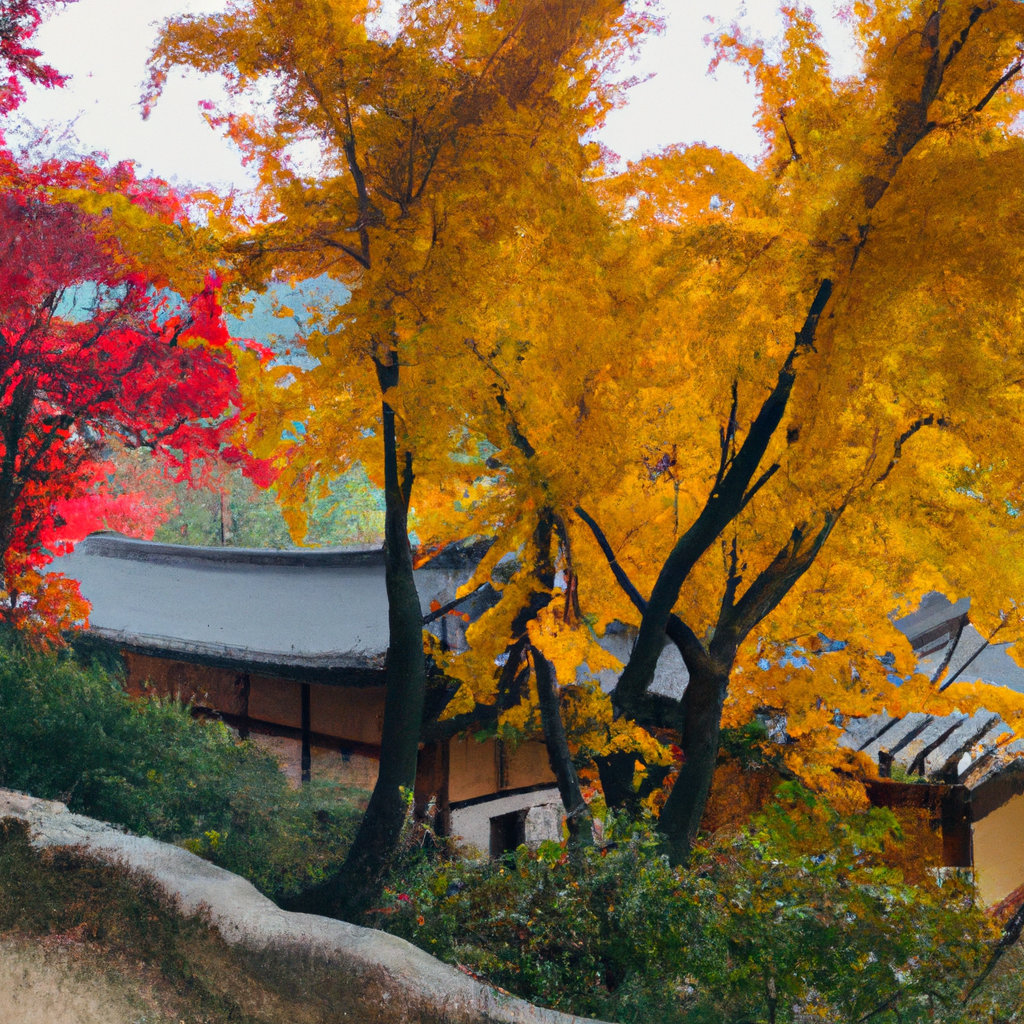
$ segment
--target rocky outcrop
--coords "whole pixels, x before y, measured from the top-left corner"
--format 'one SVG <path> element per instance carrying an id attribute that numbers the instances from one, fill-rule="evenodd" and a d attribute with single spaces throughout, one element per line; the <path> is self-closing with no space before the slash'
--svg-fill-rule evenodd
<path id="1" fill-rule="evenodd" d="M 0 789 L 0 819 L 11 817 L 27 822 L 36 847 L 75 846 L 98 859 L 134 870 L 152 878 L 178 905 L 183 914 L 204 913 L 247 968 L 273 980 L 292 1000 L 308 1000 L 330 1008 L 325 1020 L 350 1021 L 359 1024 L 579 1024 L 594 1024 L 588 1020 L 545 1009 L 493 990 L 396 936 L 323 917 L 283 911 L 242 878 L 215 866 L 179 847 L 124 832 L 107 824 L 70 812 L 64 804 Z"/>

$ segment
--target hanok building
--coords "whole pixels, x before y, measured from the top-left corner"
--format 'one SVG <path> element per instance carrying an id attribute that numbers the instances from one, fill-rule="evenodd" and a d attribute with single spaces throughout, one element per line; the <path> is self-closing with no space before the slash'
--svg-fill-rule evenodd
<path id="1" fill-rule="evenodd" d="M 307 777 L 313 760 L 334 757 L 334 777 L 368 789 L 376 779 L 384 710 L 388 620 L 382 551 L 369 548 L 289 551 L 177 546 L 133 540 L 114 534 L 94 534 L 51 567 L 80 581 L 82 593 L 92 604 L 88 638 L 123 657 L 129 691 L 174 697 L 279 747 Z M 884 715 L 850 722 L 841 741 L 878 759 L 883 778 L 869 785 L 876 804 L 928 806 L 934 808 L 946 865 L 975 868 L 986 902 L 1000 902 L 1024 884 L 1024 761 L 1016 757 L 1024 743 L 1006 743 L 1010 729 L 996 716 L 981 712 L 974 717 L 913 715 L 897 720 Z M 512 751 L 496 740 L 464 736 L 421 747 L 416 789 L 420 806 L 431 797 L 449 815 L 452 832 L 478 848 L 494 853 L 561 833 L 561 807 L 543 744 L 527 741 Z M 968 604 L 930 595 L 919 610 L 896 623 L 909 637 L 926 672 L 948 663 L 945 678 L 981 679 L 1024 691 L 1024 674 L 999 645 L 987 645 L 967 622 Z M 434 601 L 445 607 L 470 575 L 479 551 L 457 549 L 444 552 L 414 574 L 425 616 Z M 687 682 L 687 671 L 673 645 L 667 643 L 651 690 L 679 699 Z M 457 650 L 465 646 L 460 620 L 444 616 L 429 626 Z M 634 633 L 611 627 L 602 643 L 622 661 L 627 661 Z M 497 596 L 486 588 L 458 606 L 475 619 Z M 613 687 L 617 673 L 601 672 L 603 688 Z"/>
<path id="2" fill-rule="evenodd" d="M 150 692 L 190 702 L 196 710 L 217 715 L 232 727 L 300 755 L 304 778 L 317 756 L 333 752 L 334 777 L 370 789 L 377 775 L 384 709 L 388 624 L 383 555 L 379 549 L 275 550 L 188 547 L 133 540 L 114 534 L 94 534 L 51 567 L 80 581 L 82 594 L 93 604 L 88 639 L 121 653 L 130 692 Z M 543 743 L 526 741 L 512 751 L 499 741 L 464 736 L 421 747 L 415 796 L 421 804 L 431 797 L 449 818 L 452 832 L 478 848 L 496 853 L 523 842 L 561 835 L 560 803 Z M 444 552 L 414 574 L 425 615 L 434 600 L 446 606 L 476 564 L 472 549 Z M 458 620 L 444 617 L 431 625 L 457 648 L 462 641 Z M 475 617 L 495 595 L 481 594 L 458 606 Z"/>
<path id="3" fill-rule="evenodd" d="M 1010 643 L 989 642 L 969 621 L 970 598 L 962 598 L 953 604 L 945 596 L 934 592 L 925 596 L 918 610 L 897 620 L 895 624 L 908 638 L 918 658 L 918 670 L 934 678 L 941 690 L 954 683 L 980 681 L 1024 692 L 1024 670 L 1006 653 Z"/>
<path id="4" fill-rule="evenodd" d="M 971 717 L 962 713 L 940 716 L 914 712 L 899 719 L 884 713 L 849 721 L 838 745 L 861 751 L 878 763 L 880 779 L 868 782 L 869 797 L 876 806 L 931 808 L 944 867 L 972 869 L 985 905 L 1020 905 L 1024 898 L 1024 740 L 1013 740 L 1013 730 L 996 714 L 981 709 Z"/>

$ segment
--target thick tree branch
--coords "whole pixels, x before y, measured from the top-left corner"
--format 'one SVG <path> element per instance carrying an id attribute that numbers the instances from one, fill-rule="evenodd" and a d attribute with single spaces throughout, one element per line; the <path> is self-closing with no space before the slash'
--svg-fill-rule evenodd
<path id="1" fill-rule="evenodd" d="M 365 269 L 370 269 L 370 260 L 361 253 L 349 246 L 334 239 L 328 237 L 318 236 L 317 241 L 321 244 L 331 248 L 335 248 L 342 251 Z M 283 251 L 278 249 L 267 251 Z M 358 230 L 358 228 L 353 228 L 352 230 Z"/>
<path id="2" fill-rule="evenodd" d="M 599 525 L 581 506 L 576 506 L 575 512 L 591 530 L 607 560 L 614 576 L 620 587 L 642 616 L 647 611 L 647 603 L 619 563 L 609 542 Z M 675 644 L 688 668 L 692 670 L 697 665 L 704 665 L 707 661 L 707 651 L 695 633 L 676 613 L 672 612 L 669 617 L 665 632 L 669 639 Z M 657 724 L 661 725 L 663 718 L 659 711 Z"/>
<path id="3" fill-rule="evenodd" d="M 830 535 L 845 508 L 845 504 L 838 509 L 825 511 L 823 525 L 808 544 L 806 523 L 793 528 L 790 540 L 776 555 L 772 561 L 755 579 L 735 604 L 731 607 L 724 602 L 711 646 L 713 653 L 720 642 L 733 649 L 741 643 L 755 626 L 774 610 L 811 566 Z"/>
<path id="4" fill-rule="evenodd" d="M 507 400 L 503 391 L 499 390 L 496 393 L 496 402 L 506 415 L 507 431 L 510 439 L 526 458 L 531 458 L 537 453 L 526 437 L 520 430 L 515 416 L 508 406 Z"/>
<path id="5" fill-rule="evenodd" d="M 663 565 L 653 589 L 632 655 L 612 695 L 616 705 L 627 713 L 642 697 L 653 678 L 670 617 L 683 583 L 694 566 L 727 526 L 742 510 L 751 481 L 785 413 L 796 377 L 796 359 L 813 348 L 818 322 L 832 294 L 832 283 L 827 279 L 821 282 L 801 329 L 796 335 L 792 349 L 778 375 L 777 383 L 762 405 L 743 442 L 721 480 L 717 482 L 698 517 L 676 544 Z"/>

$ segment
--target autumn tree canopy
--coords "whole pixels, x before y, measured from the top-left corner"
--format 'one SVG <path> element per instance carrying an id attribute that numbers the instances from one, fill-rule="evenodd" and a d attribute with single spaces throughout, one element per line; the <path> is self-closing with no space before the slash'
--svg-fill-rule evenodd
<path id="1" fill-rule="evenodd" d="M 792 646 L 820 647 L 819 632 L 848 641 L 870 661 L 890 649 L 903 676 L 914 668 L 906 642 L 888 618 L 894 607 L 911 608 L 929 589 L 973 597 L 972 617 L 1005 641 L 1019 637 L 1020 563 L 1015 558 L 1021 480 L 1020 225 L 1020 80 L 1024 11 L 1017 3 L 858 6 L 852 25 L 862 53 L 861 70 L 845 80 L 834 77 L 810 13 L 788 7 L 779 50 L 734 32 L 718 37 L 718 59 L 739 61 L 757 83 L 763 152 L 755 167 L 707 146 L 675 147 L 589 186 L 610 222 L 596 244 L 574 247 L 570 232 L 524 235 L 515 244 L 507 293 L 476 292 L 461 310 L 465 351 L 456 403 L 482 412 L 474 423 L 497 449 L 502 487 L 481 487 L 465 525 L 498 523 L 504 552 L 522 547 L 537 507 L 550 507 L 569 525 L 560 556 L 572 587 L 552 608 L 581 606 L 583 627 L 561 612 L 548 625 L 548 650 L 571 682 L 601 632 L 612 619 L 640 624 L 639 638 L 611 699 L 619 715 L 677 735 L 684 759 L 660 822 L 674 856 L 683 857 L 698 827 L 718 752 L 718 733 L 726 697 L 752 710 L 751 691 L 781 687 L 773 668 Z M 847 666 L 817 674 L 816 729 L 834 739 L 834 712 L 892 698 L 883 669 L 853 677 Z M 691 678 L 680 706 L 649 691 L 666 633 L 682 654 Z M 473 628 L 470 639 L 491 657 L 504 614 L 499 607 Z M 480 700 L 493 699 L 493 679 L 479 670 L 463 675 Z"/>
<path id="2" fill-rule="evenodd" d="M 334 889 L 329 901 L 364 890 L 398 835 L 406 810 L 402 789 L 412 787 L 426 686 L 421 613 L 413 579 L 407 520 L 414 484 L 448 475 L 465 417 L 451 401 L 436 327 L 463 298 L 456 286 L 468 268 L 483 270 L 485 248 L 517 231 L 517 212 L 504 198 L 513 182 L 537 185 L 546 160 L 570 160 L 582 171 L 577 152 L 550 144 L 570 129 L 577 137 L 598 121 L 615 97 L 609 71 L 651 23 L 611 0 L 531 0 L 482 4 L 466 0 L 404 3 L 386 23 L 375 5 L 359 0 L 298 0 L 285 4 L 248 0 L 217 16 L 176 18 L 168 24 L 152 60 L 154 96 L 171 68 L 182 65 L 223 75 L 231 92 L 258 100 L 255 112 L 223 112 L 220 122 L 260 170 L 258 219 L 234 245 L 241 279 L 259 285 L 271 277 L 309 279 L 325 273 L 353 288 L 350 302 L 320 310 L 305 342 L 320 365 L 306 373 L 287 368 L 254 384 L 253 405 L 261 411 L 250 433 L 251 450 L 279 466 L 281 492 L 300 494 L 288 502 L 301 532 L 302 491 L 360 459 L 384 488 L 387 505 L 385 541 L 390 619 L 388 693 L 380 776 L 349 859 L 350 882 Z M 300 144 L 316 146 L 312 167 L 304 164 Z M 297 422 L 304 426 L 300 440 L 281 426 Z"/>
<path id="3" fill-rule="evenodd" d="M 338 0 L 271 5 L 253 0 L 222 15 L 172 21 L 154 57 L 154 90 L 177 64 L 224 75 L 235 94 L 270 86 L 273 103 L 254 112 L 223 112 L 221 123 L 259 166 L 261 210 L 232 243 L 245 281 L 331 276 L 353 288 L 350 302 L 319 309 L 306 334 L 315 369 L 284 368 L 251 383 L 253 451 L 278 463 L 284 484 L 308 486 L 360 459 L 387 488 L 392 639 L 392 691 L 403 695 L 384 737 L 418 735 L 425 684 L 407 538 L 410 501 L 425 545 L 482 533 L 496 540 L 467 591 L 489 579 L 503 599 L 469 630 L 470 654 L 446 659 L 448 719 L 468 723 L 491 707 L 502 723 L 552 725 L 551 673 L 588 702 L 591 739 L 604 731 L 604 749 L 666 759 L 655 737 L 676 740 L 682 756 L 660 824 L 674 858 L 684 858 L 700 821 L 717 756 L 720 726 L 774 700 L 818 746 L 803 764 L 798 743 L 791 768 L 808 782 L 836 780 L 835 718 L 896 699 L 879 654 L 891 649 L 900 675 L 913 671 L 909 649 L 888 616 L 933 589 L 975 597 L 974 619 L 1007 641 L 1019 635 L 1020 568 L 1012 558 L 1020 508 L 1019 202 L 1022 10 L 1015 2 L 859 5 L 850 16 L 862 63 L 848 79 L 834 76 L 810 12 L 786 7 L 783 39 L 775 49 L 733 30 L 717 37 L 716 59 L 739 62 L 757 85 L 763 151 L 754 167 L 706 145 L 672 147 L 611 176 L 587 133 L 617 96 L 606 74 L 651 24 L 612 4 L 406 4 L 391 28 L 368 7 Z M 639 638 L 610 701 L 575 684 L 581 663 L 594 673 L 615 663 L 598 641 L 613 621 L 639 626 Z M 691 678 L 681 703 L 651 693 L 651 680 L 666 639 L 677 646 Z M 391 826 L 401 810 L 398 791 L 411 780 L 410 742 L 386 775 Z M 807 682 L 782 663 L 794 649 L 837 656 Z M 491 575 L 499 559 L 517 555 L 511 580 Z M 902 696 L 927 703 L 937 696 L 915 683 Z M 849 644 L 841 656 L 818 633 Z"/>
<path id="4" fill-rule="evenodd" d="M 54 556 L 145 496 L 116 494 L 109 488 L 107 446 L 112 441 L 161 453 L 185 475 L 196 460 L 231 448 L 239 412 L 235 354 L 222 319 L 214 280 L 204 279 L 203 264 L 209 255 L 183 217 L 177 200 L 161 183 L 138 181 L 127 164 L 108 169 L 89 161 L 23 167 L 8 152 L 0 153 L 0 516 L 5 616 L 19 623 L 26 620 L 54 629 L 86 616 L 75 584 L 37 571 Z"/>
<path id="5" fill-rule="evenodd" d="M 42 52 L 30 44 L 45 14 L 59 3 L 70 2 L 75 0 L 1 0 L 0 5 L 0 62 L 7 70 L 7 80 L 0 89 L 0 114 L 7 114 L 25 100 L 24 82 L 51 88 L 63 86 L 68 79 L 54 68 L 39 61 Z"/>

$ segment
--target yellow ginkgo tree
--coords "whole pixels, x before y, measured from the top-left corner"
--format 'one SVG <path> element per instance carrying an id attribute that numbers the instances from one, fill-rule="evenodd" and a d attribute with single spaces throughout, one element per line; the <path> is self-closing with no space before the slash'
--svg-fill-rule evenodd
<path id="1" fill-rule="evenodd" d="M 889 618 L 894 607 L 909 609 L 929 590 L 973 595 L 972 618 L 990 638 L 1020 640 L 1024 576 L 1018 556 L 1022 481 L 1021 216 L 1024 7 L 1012 1 L 879 3 L 853 5 L 850 24 L 860 51 L 860 68 L 846 79 L 834 76 L 811 14 L 786 7 L 782 40 L 775 49 L 734 31 L 717 38 L 718 57 L 741 63 L 757 85 L 763 152 L 754 167 L 706 145 L 672 147 L 614 178 L 558 179 L 567 193 L 585 188 L 600 206 L 583 223 L 576 200 L 547 236 L 536 230 L 495 242 L 510 288 L 477 292 L 445 331 L 464 340 L 457 402 L 495 449 L 496 483 L 480 492 L 466 525 L 493 523 L 502 548 L 535 557 L 528 542 L 540 509 L 559 526 L 562 578 L 551 588 L 563 629 L 585 630 L 591 642 L 615 619 L 639 624 L 637 641 L 610 698 L 616 715 L 677 737 L 683 757 L 659 825 L 672 858 L 684 860 L 699 826 L 717 760 L 723 709 L 740 672 L 752 678 L 822 631 L 866 652 L 894 651 L 900 674 L 913 671 L 912 652 Z M 891 688 L 837 684 L 822 671 L 818 699 L 825 715 L 891 698 Z M 487 657 L 513 639 L 514 610 L 532 590 L 524 567 L 519 588 L 475 627 L 476 639 L 493 626 Z M 681 702 L 650 690 L 666 636 L 679 648 L 690 678 Z M 573 681 L 581 645 L 564 641 L 547 647 L 563 680 Z"/>
<path id="2" fill-rule="evenodd" d="M 485 258 L 496 241 L 519 231 L 517 210 L 502 198 L 514 187 L 542 187 L 548 161 L 581 161 L 577 151 L 562 152 L 551 140 L 579 136 L 599 121 L 618 93 L 611 70 L 653 23 L 618 0 L 414 0 L 387 7 L 366 0 L 240 0 L 218 15 L 176 17 L 166 25 L 152 60 L 152 99 L 173 67 L 185 66 L 224 76 L 230 92 L 245 102 L 217 117 L 258 170 L 259 183 L 247 224 L 222 211 L 240 286 L 327 275 L 352 289 L 349 302 L 323 307 L 307 327 L 306 348 L 318 363 L 313 370 L 282 369 L 251 380 L 251 451 L 277 462 L 278 485 L 300 534 L 304 491 L 358 460 L 385 487 L 385 544 L 390 636 L 380 775 L 344 871 L 318 894 L 320 907 L 355 914 L 369 896 L 398 838 L 413 784 L 426 685 L 421 609 L 414 582 L 407 520 L 414 484 L 468 475 L 453 456 L 465 441 L 465 417 L 449 398 L 448 340 L 431 329 L 466 299 L 459 285 L 469 274 L 477 285 L 502 289 Z"/>

